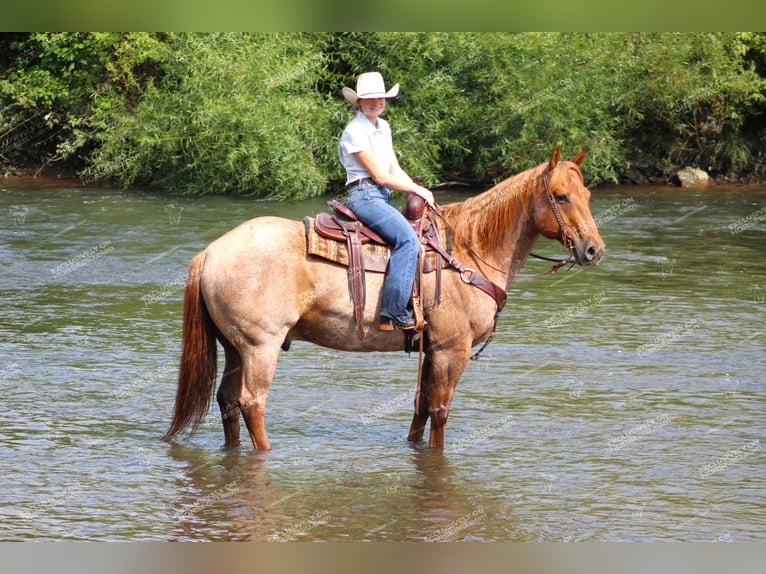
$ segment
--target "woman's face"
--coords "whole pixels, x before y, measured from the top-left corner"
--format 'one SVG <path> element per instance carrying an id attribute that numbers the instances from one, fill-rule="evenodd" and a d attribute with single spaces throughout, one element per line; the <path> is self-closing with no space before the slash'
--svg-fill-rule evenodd
<path id="1" fill-rule="evenodd" d="M 369 98 L 361 99 L 358 100 L 359 106 L 363 114 L 369 118 L 376 118 L 385 112 L 386 108 L 386 98 Z"/>

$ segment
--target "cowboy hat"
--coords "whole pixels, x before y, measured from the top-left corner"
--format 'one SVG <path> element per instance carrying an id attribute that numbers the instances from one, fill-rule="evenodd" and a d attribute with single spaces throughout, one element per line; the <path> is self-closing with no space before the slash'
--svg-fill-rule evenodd
<path id="1" fill-rule="evenodd" d="M 383 78 L 381 74 L 377 72 L 368 72 L 362 74 L 358 77 L 356 92 L 349 87 L 343 87 L 342 92 L 345 98 L 352 104 L 356 104 L 358 99 L 383 98 L 393 98 L 398 94 L 399 88 L 399 84 L 394 85 L 390 90 L 386 91 Z"/>

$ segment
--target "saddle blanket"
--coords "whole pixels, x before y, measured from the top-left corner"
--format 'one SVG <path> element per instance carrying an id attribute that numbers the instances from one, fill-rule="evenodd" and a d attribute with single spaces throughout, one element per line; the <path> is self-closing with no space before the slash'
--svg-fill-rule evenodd
<path id="1" fill-rule="evenodd" d="M 347 267 L 349 263 L 348 247 L 345 241 L 339 241 L 328 238 L 318 233 L 315 228 L 313 217 L 305 217 L 303 221 L 306 231 L 307 253 Z M 388 246 L 372 242 L 368 242 L 362 245 L 365 271 L 385 273 L 390 255 L 390 250 Z M 447 267 L 447 263 L 435 251 L 427 251 L 423 272 L 429 272 L 434 270 L 439 258 L 442 268 Z M 438 230 L 440 242 L 448 253 L 451 253 L 447 229 L 439 225 Z"/>

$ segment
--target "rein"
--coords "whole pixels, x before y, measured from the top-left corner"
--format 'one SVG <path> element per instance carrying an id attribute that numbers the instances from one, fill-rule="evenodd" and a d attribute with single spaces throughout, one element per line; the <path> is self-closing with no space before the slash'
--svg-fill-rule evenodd
<path id="1" fill-rule="evenodd" d="M 577 262 L 570 258 L 569 259 L 553 258 L 539 255 L 532 253 L 529 255 L 538 259 L 555 263 L 551 267 L 544 271 L 535 274 L 527 275 L 516 274 L 509 271 L 505 271 L 493 265 L 480 256 L 472 247 L 468 246 L 472 256 L 485 265 L 496 271 L 500 272 L 509 277 L 517 279 L 531 279 L 540 277 L 556 271 L 569 263 L 571 269 Z"/>

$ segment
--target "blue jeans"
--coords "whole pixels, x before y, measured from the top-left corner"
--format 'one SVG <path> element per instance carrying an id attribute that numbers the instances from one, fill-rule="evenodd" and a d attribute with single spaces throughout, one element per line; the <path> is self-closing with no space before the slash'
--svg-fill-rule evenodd
<path id="1" fill-rule="evenodd" d="M 413 314 L 407 307 L 411 297 L 419 250 L 419 240 L 417 235 L 401 213 L 390 204 L 390 196 L 388 188 L 367 182 L 350 187 L 347 204 L 361 220 L 388 242 L 392 249 L 384 282 L 382 293 L 380 316 L 405 323 L 413 321 Z"/>

